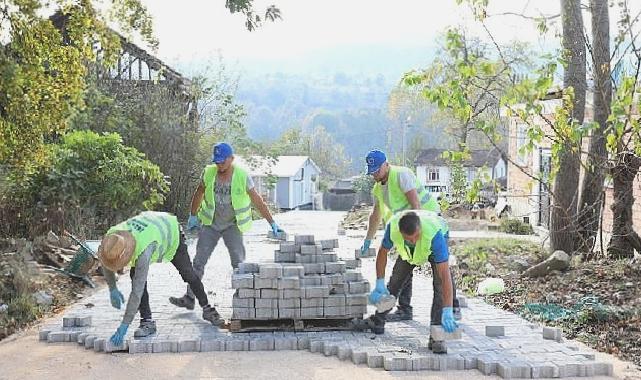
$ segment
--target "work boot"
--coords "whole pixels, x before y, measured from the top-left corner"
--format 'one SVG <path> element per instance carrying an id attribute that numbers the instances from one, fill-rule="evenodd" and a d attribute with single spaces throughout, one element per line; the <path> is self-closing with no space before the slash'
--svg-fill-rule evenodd
<path id="1" fill-rule="evenodd" d="M 428 349 L 432 351 L 433 353 L 438 354 L 447 354 L 447 348 L 444 341 L 434 341 L 430 335 L 428 346 Z"/>
<path id="2" fill-rule="evenodd" d="M 453 309 L 453 313 L 455 320 L 461 320 L 462 318 L 462 312 L 460 307 L 454 307 Z"/>
<path id="3" fill-rule="evenodd" d="M 175 306 L 185 308 L 189 310 L 193 310 L 194 309 L 195 303 L 194 299 L 186 295 L 183 296 L 178 298 L 174 297 L 169 297 L 169 302 Z"/>
<path id="4" fill-rule="evenodd" d="M 204 320 L 209 321 L 213 325 L 218 326 L 224 323 L 224 320 L 220 318 L 219 314 L 215 308 L 209 305 L 207 305 L 203 307 L 203 312 L 202 316 Z"/>
<path id="5" fill-rule="evenodd" d="M 384 333 L 384 324 L 377 324 L 371 317 L 366 319 L 352 319 L 351 324 L 352 330 L 360 332 L 370 331 L 375 334 L 379 335 Z"/>
<path id="6" fill-rule="evenodd" d="M 151 320 L 141 320 L 139 327 L 134 331 L 134 337 L 137 338 L 141 338 L 149 336 L 156 333 L 157 330 L 155 321 Z"/>
<path id="7" fill-rule="evenodd" d="M 412 320 L 413 318 L 413 313 L 412 309 L 405 308 L 401 308 L 397 307 L 396 311 L 393 313 L 389 313 L 386 317 L 386 321 L 391 322 L 403 321 L 408 320 Z"/>

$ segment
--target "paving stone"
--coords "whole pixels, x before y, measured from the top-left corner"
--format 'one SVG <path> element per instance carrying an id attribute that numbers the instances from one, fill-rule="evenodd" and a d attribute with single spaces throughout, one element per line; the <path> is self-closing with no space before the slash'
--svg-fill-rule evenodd
<path id="1" fill-rule="evenodd" d="M 254 298 L 241 298 L 233 297 L 232 300 L 232 307 L 235 308 L 253 308 L 255 307 Z"/>
<path id="2" fill-rule="evenodd" d="M 232 319 L 237 319 L 244 320 L 255 319 L 256 317 L 256 309 L 252 307 L 253 308 L 241 308 L 235 307 L 232 311 Z"/>
<path id="3" fill-rule="evenodd" d="M 77 342 L 78 336 L 80 335 L 81 331 L 70 331 L 69 334 L 69 342 Z"/>
<path id="4" fill-rule="evenodd" d="M 305 319 L 306 318 L 313 318 L 324 317 L 324 309 L 321 305 L 320 307 L 304 307 L 300 308 L 301 318 Z"/>
<path id="5" fill-rule="evenodd" d="M 248 289 L 238 289 L 236 293 L 234 293 L 238 295 L 238 298 L 260 298 L 260 290 Z"/>
<path id="6" fill-rule="evenodd" d="M 294 239 L 295 244 L 306 245 L 314 244 L 314 236 L 312 235 L 296 235 L 295 234 Z"/>
<path id="7" fill-rule="evenodd" d="M 306 275 L 313 274 L 321 274 L 325 272 L 325 264 L 323 263 L 305 263 L 301 265 L 303 265 L 304 269 Z"/>
<path id="8" fill-rule="evenodd" d="M 255 299 L 255 308 L 257 309 L 261 308 L 262 309 L 268 308 L 273 309 L 275 309 L 279 307 L 278 299 L 276 298 L 265 298 L 261 299 Z"/>
<path id="9" fill-rule="evenodd" d="M 266 298 L 279 298 L 279 291 L 276 289 L 261 289 L 260 292 L 261 298 L 265 299 Z M 258 300 L 258 298 L 255 299 Z"/>
<path id="10" fill-rule="evenodd" d="M 321 285 L 321 276 L 315 275 L 306 275 L 306 276 L 300 279 L 300 283 L 301 287 L 308 286 L 314 286 Z"/>
<path id="11" fill-rule="evenodd" d="M 352 348 L 350 345 L 346 344 L 341 344 L 343 345 L 339 345 L 338 349 L 337 356 L 340 360 L 351 360 L 352 356 Z"/>
<path id="12" fill-rule="evenodd" d="M 63 327 L 75 327 L 76 319 L 77 318 L 73 316 L 71 317 L 63 317 Z"/>
<path id="13" fill-rule="evenodd" d="M 283 268 L 283 277 L 303 277 L 305 274 L 304 266 L 302 265 L 284 265 Z"/>
<path id="14" fill-rule="evenodd" d="M 295 263 L 296 261 L 296 253 L 292 252 L 282 252 L 278 250 L 274 250 L 274 262 L 277 263 Z"/>
<path id="15" fill-rule="evenodd" d="M 299 308 L 279 308 L 278 311 L 278 317 L 281 319 L 296 319 L 301 318 L 301 309 Z"/>
<path id="16" fill-rule="evenodd" d="M 156 341 L 152 342 L 152 352 L 155 353 L 165 353 L 178 352 L 178 342 L 176 341 L 172 341 L 166 340 L 168 341 Z"/>
<path id="17" fill-rule="evenodd" d="M 376 248 L 371 247 L 366 251 L 364 255 L 361 255 L 361 250 L 360 248 L 355 250 L 355 254 L 354 258 L 356 259 L 365 258 L 376 257 L 377 253 L 377 252 Z"/>
<path id="18" fill-rule="evenodd" d="M 70 341 L 69 334 L 68 332 L 54 331 L 55 332 L 50 332 L 47 336 L 47 340 L 49 343 L 68 342 Z"/>
<path id="19" fill-rule="evenodd" d="M 322 254 L 313 255 L 314 261 L 316 263 L 326 263 L 324 264 L 336 262 L 338 259 L 338 257 L 336 253 L 320 253 Z"/>
<path id="20" fill-rule="evenodd" d="M 467 297 L 466 297 L 462 295 L 458 295 L 457 293 L 457 297 L 456 297 L 459 303 L 459 307 L 464 308 L 468 307 L 468 302 Z"/>
<path id="21" fill-rule="evenodd" d="M 367 313 L 367 305 L 353 305 L 351 306 L 346 306 L 346 314 L 355 317 L 359 317 Z"/>
<path id="22" fill-rule="evenodd" d="M 249 340 L 249 351 L 270 351 L 274 350 L 274 337 L 273 336 L 269 337 L 253 338 Z"/>
<path id="23" fill-rule="evenodd" d="M 88 335 L 85 339 L 84 345 L 86 349 L 93 349 L 93 343 L 97 336 L 93 335 Z M 130 353 L 131 351 L 131 346 L 130 348 Z"/>
<path id="24" fill-rule="evenodd" d="M 321 276 L 321 284 L 324 285 L 329 285 L 342 284 L 344 283 L 344 279 L 342 275 L 340 274 L 326 274 Z"/>
<path id="25" fill-rule="evenodd" d="M 367 305 L 368 301 L 367 296 L 367 294 L 346 294 L 345 302 L 346 306 L 350 306 Z"/>
<path id="26" fill-rule="evenodd" d="M 295 260 L 294 262 L 302 265 L 311 264 L 316 262 L 315 257 L 315 255 L 306 255 L 296 254 Z"/>
<path id="27" fill-rule="evenodd" d="M 80 316 L 75 318 L 75 326 L 78 327 L 90 327 L 92 324 L 92 317 L 90 316 Z"/>
<path id="28" fill-rule="evenodd" d="M 412 370 L 412 363 L 411 359 L 407 356 L 395 356 L 391 357 L 386 357 L 384 360 L 384 369 L 387 371 L 408 371 Z"/>
<path id="29" fill-rule="evenodd" d="M 347 283 L 341 283 L 339 284 L 334 284 L 328 285 L 330 294 L 339 294 L 344 295 L 347 293 L 348 287 Z"/>
<path id="30" fill-rule="evenodd" d="M 323 348 L 323 354 L 326 356 L 335 356 L 338 354 L 339 342 L 333 341 L 326 341 Z"/>
<path id="31" fill-rule="evenodd" d="M 329 274 L 338 273 L 344 273 L 346 270 L 346 264 L 343 262 L 327 262 L 325 265 L 325 272 Z"/>
<path id="32" fill-rule="evenodd" d="M 514 378 L 531 378 L 531 367 L 524 363 L 497 363 L 497 374 L 502 377 L 507 379 Z"/>
<path id="33" fill-rule="evenodd" d="M 200 352 L 205 352 L 224 351 L 225 349 L 225 341 L 220 339 L 203 339 L 205 340 L 201 340 L 201 343 Z"/>
<path id="34" fill-rule="evenodd" d="M 153 353 L 153 343 L 149 341 L 133 340 L 129 340 L 128 344 L 129 352 L 130 354 L 149 353 Z"/>
<path id="35" fill-rule="evenodd" d="M 281 264 L 273 264 L 269 263 L 263 264 L 261 263 L 259 266 L 259 277 L 264 278 L 278 278 L 282 277 L 283 270 Z"/>
<path id="36" fill-rule="evenodd" d="M 436 325 L 430 327 L 430 335 L 433 339 L 437 341 L 441 341 L 456 340 L 461 339 L 462 335 L 462 329 L 460 328 L 456 329 L 453 333 L 446 333 L 442 326 Z"/>
<path id="37" fill-rule="evenodd" d="M 361 263 L 360 259 L 347 259 L 343 261 L 346 263 L 346 268 L 349 269 L 354 269 L 359 268 L 361 267 Z"/>
<path id="38" fill-rule="evenodd" d="M 503 326 L 485 326 L 485 335 L 489 337 L 496 337 L 505 336 L 505 327 Z"/>
<path id="39" fill-rule="evenodd" d="M 497 370 L 497 366 L 498 360 L 492 357 L 488 356 L 481 356 L 477 358 L 477 369 L 485 375 L 489 375 L 496 374 Z"/>
<path id="40" fill-rule="evenodd" d="M 561 341 L 562 339 L 562 331 L 560 328 L 550 327 L 543 327 L 543 338 L 549 340 Z"/>
<path id="41" fill-rule="evenodd" d="M 299 298 L 287 298 L 285 299 L 279 299 L 278 302 L 278 307 L 281 308 L 300 308 L 301 306 L 301 299 Z"/>
<path id="42" fill-rule="evenodd" d="M 367 362 L 368 357 L 367 353 L 367 349 L 361 347 L 359 348 L 352 348 L 351 359 L 354 364 L 366 364 Z"/>
<path id="43" fill-rule="evenodd" d="M 105 350 L 105 344 L 107 340 L 106 338 L 98 338 L 93 341 L 94 351 L 99 352 L 101 352 Z"/>
<path id="44" fill-rule="evenodd" d="M 298 346 L 298 350 L 306 350 L 310 349 L 310 337 L 306 335 L 301 335 L 303 336 L 297 336 Z M 303 310 L 302 308 L 301 311 Z"/>
<path id="45" fill-rule="evenodd" d="M 369 291 L 369 283 L 366 281 L 359 281 L 357 282 L 349 282 L 349 293 L 352 294 L 357 294 L 368 293 Z"/>
<path id="46" fill-rule="evenodd" d="M 367 364 L 369 368 L 383 368 L 384 366 L 385 355 L 381 353 L 373 351 L 368 351 L 367 354 Z"/>
<path id="47" fill-rule="evenodd" d="M 236 289 L 245 288 L 254 288 L 254 275 L 252 274 L 233 274 L 232 277 L 232 288 Z"/>
<path id="48" fill-rule="evenodd" d="M 301 289 L 282 289 L 278 291 L 279 293 L 279 299 L 281 299 L 302 298 L 303 293 Z"/>
<path id="49" fill-rule="evenodd" d="M 334 249 L 339 248 L 339 243 L 338 239 L 326 239 L 324 240 L 320 240 L 320 243 L 322 247 L 322 249 L 326 250 L 327 249 Z"/>
<path id="50" fill-rule="evenodd" d="M 278 280 L 278 289 L 300 289 L 300 281 L 299 277 L 283 277 L 279 279 Z"/>
<path id="51" fill-rule="evenodd" d="M 103 351 L 107 353 L 122 351 L 128 351 L 128 343 L 126 340 L 122 342 L 123 343 L 117 346 L 113 344 L 109 339 L 106 339 L 103 344 Z"/>
<path id="52" fill-rule="evenodd" d="M 84 342 L 87 336 L 91 334 L 85 332 L 84 333 L 80 333 L 77 338 L 76 342 L 80 345 L 84 345 Z"/>
<path id="53" fill-rule="evenodd" d="M 325 343 L 323 340 L 314 340 L 310 339 L 309 344 L 309 348 L 310 352 L 314 353 L 323 352 Z"/>
<path id="54" fill-rule="evenodd" d="M 225 341 L 225 351 L 249 351 L 249 340 L 247 339 L 233 339 L 233 338 Z"/>
<path id="55" fill-rule="evenodd" d="M 291 336 L 287 337 L 275 337 L 274 340 L 274 350 L 280 351 L 287 350 L 297 350 L 298 348 L 298 340 L 296 336 Z"/>
<path id="56" fill-rule="evenodd" d="M 531 370 L 531 378 L 558 378 L 560 375 L 559 367 L 551 363 L 547 364 L 536 364 L 532 365 Z"/>
<path id="57" fill-rule="evenodd" d="M 338 317 L 345 316 L 346 314 L 346 310 L 345 306 L 324 306 L 324 316 L 327 317 Z"/>
<path id="58" fill-rule="evenodd" d="M 267 236 L 269 239 L 280 240 L 287 240 L 289 236 L 288 235 L 286 232 L 282 231 L 277 232 L 276 235 L 271 229 L 269 232 L 268 230 Z"/>
<path id="59" fill-rule="evenodd" d="M 282 242 L 281 244 L 280 242 L 280 247 L 279 249 L 281 253 L 296 253 L 298 250 L 297 245 L 293 242 Z"/>
<path id="60" fill-rule="evenodd" d="M 300 289 L 304 291 L 304 298 L 308 299 L 311 298 L 319 298 L 328 297 L 329 295 L 329 288 L 326 286 L 307 286 Z"/>
<path id="61" fill-rule="evenodd" d="M 323 305 L 325 307 L 332 307 L 345 306 L 346 302 L 346 299 L 344 295 L 330 295 L 329 296 L 324 298 Z"/>
<path id="62" fill-rule="evenodd" d="M 254 274 L 259 272 L 259 265 L 256 263 L 246 262 L 242 262 L 238 264 L 239 273 L 242 274 Z"/>
<path id="63" fill-rule="evenodd" d="M 274 278 L 264 278 L 256 277 L 254 280 L 254 288 L 257 289 L 276 289 L 278 286 L 278 279 Z"/>
<path id="64" fill-rule="evenodd" d="M 357 270 L 351 269 L 347 269 L 344 274 L 344 279 L 346 282 L 350 282 L 361 281 L 363 278 L 361 272 Z M 346 266 L 347 268 L 347 264 L 346 262 Z"/>
<path id="65" fill-rule="evenodd" d="M 279 317 L 278 310 L 277 308 L 271 309 L 273 308 L 256 308 L 255 311 L 256 319 L 266 320 L 273 319 L 278 319 Z"/>
<path id="66" fill-rule="evenodd" d="M 338 228 L 337 233 L 337 235 L 342 236 L 346 235 L 346 230 L 342 228 Z"/>
<path id="67" fill-rule="evenodd" d="M 323 253 L 322 245 L 318 244 L 313 244 L 315 245 L 303 245 L 300 247 L 300 251 L 301 255 L 319 255 Z"/>
<path id="68" fill-rule="evenodd" d="M 47 338 L 51 330 L 47 329 L 41 329 L 39 332 L 39 340 L 41 341 L 45 341 L 49 340 Z"/>

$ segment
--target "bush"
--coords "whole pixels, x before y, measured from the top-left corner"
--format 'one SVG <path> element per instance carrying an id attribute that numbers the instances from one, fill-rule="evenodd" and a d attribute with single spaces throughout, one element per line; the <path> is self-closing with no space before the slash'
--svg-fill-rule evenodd
<path id="1" fill-rule="evenodd" d="M 64 136 L 60 143 L 49 146 L 49 160 L 51 167 L 42 168 L 39 172 L 27 175 L 23 180 L 13 182 L 14 192 L 8 191 L 2 198 L 2 208 L 10 209 L 13 204 L 20 204 L 23 209 L 16 223 L 23 222 L 29 226 L 29 234 L 33 236 L 52 230 L 60 232 L 65 229 L 77 232 L 81 228 L 84 236 L 98 237 L 110 226 L 145 209 L 151 209 L 163 203 L 165 193 L 169 190 L 169 186 L 158 166 L 148 161 L 142 153 L 135 149 L 124 145 L 119 135 L 114 133 L 99 135 L 90 131 L 74 131 Z M 92 227 L 86 230 L 87 225 Z"/>
<path id="2" fill-rule="evenodd" d="M 507 233 L 511 234 L 515 234 L 526 235 L 534 234 L 533 227 L 529 223 L 525 223 L 518 219 L 505 219 L 501 221 L 500 230 Z"/>

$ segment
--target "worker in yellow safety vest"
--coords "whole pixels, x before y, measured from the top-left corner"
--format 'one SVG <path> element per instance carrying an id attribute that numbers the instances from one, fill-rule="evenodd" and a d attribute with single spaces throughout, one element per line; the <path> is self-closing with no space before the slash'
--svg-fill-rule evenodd
<path id="1" fill-rule="evenodd" d="M 214 146 L 212 160 L 213 164 L 206 166 L 201 177 L 201 181 L 192 198 L 190 216 L 188 220 L 188 231 L 200 228 L 196 250 L 196 254 L 193 261 L 194 269 L 198 277 L 202 278 L 206 264 L 211 256 L 221 237 L 230 255 L 231 266 L 235 269 L 245 258 L 245 248 L 242 235 L 252 227 L 252 203 L 269 223 L 274 234 L 278 235 L 284 232 L 275 222 L 265 202 L 256 190 L 252 179 L 246 169 L 235 164 L 233 150 L 229 143 L 221 142 Z M 170 297 L 169 301 L 176 306 L 190 309 L 194 309 L 194 295 L 189 286 L 185 295 L 181 297 Z"/>

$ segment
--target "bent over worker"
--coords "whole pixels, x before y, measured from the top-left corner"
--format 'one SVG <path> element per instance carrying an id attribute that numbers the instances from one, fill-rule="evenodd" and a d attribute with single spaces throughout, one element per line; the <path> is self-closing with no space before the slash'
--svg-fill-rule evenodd
<path id="1" fill-rule="evenodd" d="M 200 230 L 193 265 L 197 276 L 202 279 L 206 265 L 221 237 L 229 253 L 231 264 L 234 269 L 245 259 L 245 248 L 242 235 L 252 227 L 252 215 L 251 204 L 255 206 L 263 217 L 268 221 L 275 235 L 283 232 L 273 219 L 268 207 L 256 190 L 252 178 L 244 168 L 234 164 L 233 149 L 229 144 L 222 142 L 215 145 L 212 160 L 213 164 L 206 166 L 201 177 L 201 181 L 192 198 L 190 216 L 188 222 L 188 229 L 194 229 L 202 226 Z M 194 293 L 188 286 L 186 294 L 181 297 L 170 297 L 169 301 L 176 306 L 190 309 L 194 309 Z"/>
<path id="2" fill-rule="evenodd" d="M 391 294 L 397 298 L 412 277 L 412 273 L 415 267 L 424 265 L 427 261 L 434 262 L 434 283 L 431 316 L 431 325 L 442 325 L 446 332 L 453 332 L 457 326 L 453 315 L 452 298 L 453 290 L 448 261 L 449 257 L 444 220 L 433 212 L 425 211 L 404 211 L 394 215 L 386 227 L 385 234 L 377 255 L 376 264 L 377 279 L 375 288 L 370 294 L 369 299 L 371 303 L 377 304 L 383 296 Z M 364 320 L 354 320 L 354 329 L 359 330 L 370 330 L 378 335 L 383 333 L 388 311 L 378 312 Z M 387 255 L 393 246 L 399 254 L 387 286 L 385 286 L 385 271 L 387 263 Z M 429 348 L 435 353 L 446 353 L 447 349 L 442 341 L 434 341 L 430 335 Z"/>
<path id="3" fill-rule="evenodd" d="M 193 290 L 203 310 L 202 318 L 217 326 L 223 322 L 215 308 L 210 305 L 202 283 L 195 273 L 190 260 L 182 231 L 176 217 L 168 213 L 146 211 L 110 228 L 102 240 L 97 252 L 110 292 L 110 298 L 112 306 L 119 309 L 125 301 L 124 297 L 117 287 L 115 273 L 129 264 L 132 285 L 124 316 L 120 325 L 111 338 L 113 345 L 121 345 L 129 327 L 137 311 L 140 311 L 140 324 L 133 337 L 144 337 L 156 333 L 156 325 L 152 317 L 147 286 L 147 280 L 150 264 L 171 262 L 183 279 Z"/>
<path id="4" fill-rule="evenodd" d="M 387 161 L 385 153 L 379 150 L 371 150 L 366 157 L 367 174 L 372 176 L 375 182 L 372 192 L 374 199 L 374 206 L 369 218 L 367 234 L 361 249 L 362 256 L 368 250 L 375 235 L 380 222 L 388 223 L 394 213 L 405 210 L 425 210 L 440 214 L 440 207 L 437 199 L 424 188 L 410 169 L 405 167 L 390 165 Z M 412 291 L 412 274 L 410 273 L 408 281 L 401 290 L 398 296 L 398 305 L 396 311 L 386 316 L 388 321 L 412 320 L 413 316 L 413 309 L 411 305 Z M 452 277 L 454 311 L 456 316 L 460 319 L 460 310 L 456 296 L 454 281 Z"/>

